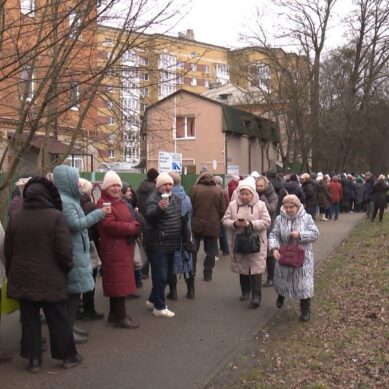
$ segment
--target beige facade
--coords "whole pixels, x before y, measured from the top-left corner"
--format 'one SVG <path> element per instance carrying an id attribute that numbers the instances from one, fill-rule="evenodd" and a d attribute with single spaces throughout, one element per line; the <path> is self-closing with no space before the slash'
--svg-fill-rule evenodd
<path id="1" fill-rule="evenodd" d="M 146 139 L 145 144 L 146 165 L 147 169 L 153 167 L 159 169 L 159 151 L 182 154 L 183 172 L 199 173 L 204 167 L 214 174 L 229 174 L 233 168 L 238 170 L 240 174 L 249 174 L 253 169 L 262 171 L 275 166 L 271 159 L 277 160 L 277 139 L 269 132 L 261 131 L 261 127 L 267 125 L 275 125 L 266 120 L 187 91 L 181 90 L 148 108 L 146 112 L 143 130 Z"/>

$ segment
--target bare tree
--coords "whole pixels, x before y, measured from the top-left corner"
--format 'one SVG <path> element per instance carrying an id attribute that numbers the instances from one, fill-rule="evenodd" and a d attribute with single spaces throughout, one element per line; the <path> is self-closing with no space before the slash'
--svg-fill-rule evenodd
<path id="1" fill-rule="evenodd" d="M 131 50 L 136 50 L 144 41 L 143 35 L 152 27 L 165 23 L 174 16 L 176 12 L 172 8 L 173 0 L 166 0 L 158 2 L 154 0 L 131 0 L 124 4 L 117 0 L 69 0 L 65 1 L 49 0 L 39 2 L 10 0 L 0 2 L 0 119 L 6 132 L 0 135 L 5 146 L 0 157 L 0 168 L 4 174 L 3 180 L 0 184 L 0 192 L 4 191 L 9 185 L 19 165 L 21 160 L 38 135 L 40 136 L 38 165 L 36 171 L 41 174 L 51 171 L 56 164 L 61 163 L 70 155 L 77 146 L 90 153 L 90 148 L 107 136 L 101 137 L 97 130 L 99 124 L 96 119 L 103 103 L 112 100 L 112 94 L 107 89 L 107 80 L 115 69 L 120 69 L 122 57 Z M 98 53 L 98 24 L 108 22 L 116 24 L 116 34 L 107 56 L 101 58 Z M 64 141 L 68 146 L 53 159 L 49 159 L 49 146 L 52 139 Z M 122 117 L 119 105 L 116 115 Z"/>

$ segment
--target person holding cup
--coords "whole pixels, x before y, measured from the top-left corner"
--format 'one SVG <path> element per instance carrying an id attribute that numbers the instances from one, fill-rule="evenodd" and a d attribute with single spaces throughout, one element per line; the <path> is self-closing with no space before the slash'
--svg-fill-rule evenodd
<path id="1" fill-rule="evenodd" d="M 172 188 L 174 183 L 172 177 L 166 173 L 160 173 L 157 178 L 156 183 L 156 189 L 151 193 L 146 202 L 145 211 L 144 216 L 147 222 L 147 227 L 144 236 L 144 244 L 151 267 L 152 275 L 152 289 L 148 300 L 145 305 L 152 310 L 154 316 L 158 317 L 171 318 L 176 314 L 167 308 L 165 297 L 165 289 L 169 280 L 173 274 L 173 266 L 175 253 L 181 246 L 182 237 L 181 214 L 181 200 L 176 196 L 172 195 Z"/>
<path id="2" fill-rule="evenodd" d="M 100 256 L 102 263 L 102 279 L 104 295 L 110 298 L 110 309 L 108 318 L 108 322 L 113 323 L 114 327 L 126 329 L 134 329 L 139 327 L 139 324 L 126 314 L 125 296 L 136 294 L 136 283 L 134 269 L 134 261 L 135 239 L 141 232 L 141 225 L 132 215 L 127 205 L 122 199 L 122 182 L 119 176 L 113 171 L 108 171 L 105 175 L 102 186 L 102 192 L 101 197 L 97 203 L 97 207 L 109 207 L 111 211 L 104 220 L 101 221 L 98 226 L 100 238 Z"/>

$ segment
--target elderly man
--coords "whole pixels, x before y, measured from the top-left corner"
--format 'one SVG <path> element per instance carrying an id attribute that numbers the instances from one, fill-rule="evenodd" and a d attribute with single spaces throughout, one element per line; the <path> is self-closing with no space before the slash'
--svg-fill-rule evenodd
<path id="1" fill-rule="evenodd" d="M 192 230 L 197 251 L 198 252 L 201 241 L 204 240 L 204 250 L 206 255 L 204 261 L 204 269 L 203 271 L 204 281 L 212 281 L 212 276 L 213 268 L 215 264 L 215 258 L 218 252 L 218 246 L 217 242 L 219 235 L 221 219 L 224 215 L 226 208 L 226 204 L 223 193 L 217 186 L 214 177 L 209 173 L 205 171 L 199 178 L 196 184 L 192 188 L 189 195 L 191 200 L 193 209 L 192 226 Z M 196 253 L 194 260 L 194 272 L 196 271 L 197 257 Z"/>
<path id="2" fill-rule="evenodd" d="M 182 238 L 181 215 L 181 203 L 180 199 L 172 194 L 173 180 L 171 176 L 166 173 L 160 173 L 157 178 L 156 183 L 156 188 L 148 197 L 145 205 L 144 216 L 147 222 L 147 227 L 144 236 L 144 244 L 151 267 L 152 281 L 152 289 L 148 300 L 145 305 L 153 311 L 154 316 L 169 318 L 174 317 L 175 313 L 169 310 L 166 304 L 165 295 L 165 290 L 169 279 L 172 279 L 175 253 L 180 247 Z"/>
<path id="3" fill-rule="evenodd" d="M 317 219 L 316 218 L 316 213 L 318 204 L 317 185 L 315 181 L 313 181 L 308 173 L 303 173 L 300 178 L 301 182 L 301 187 L 304 193 L 305 197 L 305 206 L 306 212 L 312 216 L 313 220 Z"/>

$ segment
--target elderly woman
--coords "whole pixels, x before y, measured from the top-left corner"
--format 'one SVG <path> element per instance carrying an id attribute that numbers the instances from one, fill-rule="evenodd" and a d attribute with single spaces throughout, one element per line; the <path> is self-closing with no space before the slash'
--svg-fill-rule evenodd
<path id="1" fill-rule="evenodd" d="M 301 315 L 301 321 L 309 321 L 310 317 L 310 301 L 314 291 L 314 261 L 312 243 L 318 239 L 319 232 L 313 220 L 311 215 L 307 213 L 297 196 L 293 195 L 288 195 L 284 197 L 280 215 L 276 219 L 274 227 L 269 237 L 269 248 L 277 262 L 276 263 L 274 282 L 275 291 L 279 294 L 275 305 L 279 308 L 282 308 L 286 297 L 300 299 Z M 280 252 L 280 247 L 291 242 L 295 242 L 299 245 L 304 248 L 304 262 L 302 267 L 296 268 L 280 265 L 279 261 L 281 257 Z"/>
<path id="2" fill-rule="evenodd" d="M 382 173 L 378 178 L 376 182 L 373 187 L 372 194 L 374 201 L 374 208 L 371 221 L 375 221 L 376 216 L 379 209 L 379 222 L 383 222 L 384 209 L 387 207 L 386 198 L 388 190 L 388 185 L 385 180 L 385 177 Z"/>
<path id="3" fill-rule="evenodd" d="M 110 308 L 108 322 L 113 323 L 114 327 L 128 329 L 138 328 L 139 324 L 126 314 L 125 296 L 136 294 L 136 285 L 134 269 L 134 260 L 135 239 L 140 233 L 140 223 L 134 219 L 126 203 L 122 201 L 122 193 L 121 195 L 122 182 L 119 176 L 113 171 L 108 171 L 105 175 L 102 186 L 102 194 L 97 204 L 98 208 L 110 203 L 112 212 L 101 221 L 98 226 L 100 237 L 100 252 L 102 264 L 103 284 L 104 295 L 110 297 Z"/>
<path id="4" fill-rule="evenodd" d="M 42 307 L 46 317 L 50 336 L 51 353 L 53 358 L 63 360 L 63 367 L 68 368 L 73 367 L 81 363 L 82 357 L 76 350 L 73 337 L 72 326 L 68 313 L 68 286 L 67 277 L 73 266 L 73 257 L 71 236 L 65 219 L 62 213 L 62 203 L 57 188 L 48 180 L 44 177 L 34 177 L 26 184 L 23 195 L 23 203 L 22 208 L 13 212 L 7 227 L 4 249 L 8 279 L 8 295 L 20 301 L 20 315 L 22 331 L 21 344 L 21 356 L 29 359 L 29 371 L 36 374 L 40 369 L 42 361 L 41 326 L 39 312 Z"/>
<path id="5" fill-rule="evenodd" d="M 266 267 L 267 245 L 267 237 L 266 230 L 270 226 L 271 220 L 268 211 L 264 202 L 260 201 L 256 189 L 251 180 L 246 179 L 239 182 L 237 189 L 237 199 L 230 202 L 226 212 L 222 220 L 223 225 L 228 229 L 232 231 L 232 237 L 231 246 L 233 250 L 231 267 L 233 272 L 239 273 L 240 277 L 241 295 L 240 300 L 244 301 L 248 299 L 251 291 L 251 300 L 250 304 L 251 308 L 255 308 L 259 307 L 261 299 L 262 275 L 265 271 Z M 236 252 L 236 248 L 235 241 L 237 233 L 241 233 L 247 227 L 251 227 L 253 231 L 259 234 L 260 238 L 260 251 L 252 254 L 241 254 Z"/>

